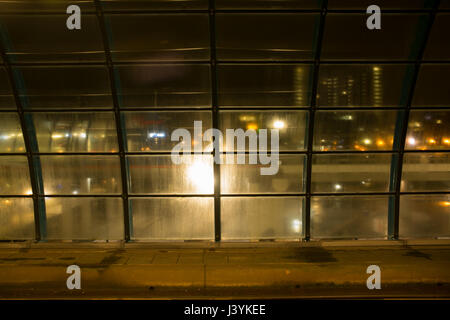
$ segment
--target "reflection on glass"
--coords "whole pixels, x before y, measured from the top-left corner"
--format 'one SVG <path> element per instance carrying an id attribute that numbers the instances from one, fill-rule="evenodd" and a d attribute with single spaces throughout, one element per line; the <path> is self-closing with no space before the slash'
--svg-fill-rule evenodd
<path id="1" fill-rule="evenodd" d="M 281 193 L 299 193 L 303 191 L 303 175 L 305 155 L 282 155 L 280 157 L 279 172 L 274 175 L 261 175 L 260 168 L 271 166 L 269 165 L 253 164 L 249 164 L 249 156 L 245 154 L 245 164 L 237 164 L 237 155 L 233 155 L 235 164 L 228 164 L 224 155 L 223 162 L 220 169 L 221 175 L 221 192 L 224 194 L 263 194 L 268 193 L 272 194 Z"/>
<path id="2" fill-rule="evenodd" d="M 427 45 L 424 54 L 424 60 L 450 60 L 450 44 L 448 40 L 448 30 L 450 30 L 450 13 L 438 13 L 435 18 L 432 28 L 431 33 L 427 41 Z M 441 1 L 441 4 L 445 2 L 446 1 Z M 448 0 L 448 4 L 450 4 Z"/>
<path id="3" fill-rule="evenodd" d="M 0 120 L 0 152 L 7 153 L 23 153 L 26 151 L 25 148 L 22 132 L 18 114 L 16 113 L 1 113 Z"/>
<path id="4" fill-rule="evenodd" d="M 271 239 L 297 239 L 302 237 L 302 218 L 303 198 L 297 197 L 259 197 L 255 198 L 245 197 L 234 197 L 230 198 L 221 198 L 221 231 L 223 240 L 248 240 Z"/>
<path id="5" fill-rule="evenodd" d="M 312 178 L 312 184 L 311 188 L 313 192 L 321 193 L 329 193 L 352 192 L 358 193 L 371 192 L 389 192 L 389 181 L 392 155 L 387 154 L 317 154 L 313 155 Z"/>
<path id="6" fill-rule="evenodd" d="M 71 113 L 63 112 L 65 113 L 32 113 L 40 152 L 118 152 L 117 136 L 115 122 L 113 113 L 105 112 L 99 112 L 93 113 L 89 112 Z"/>
<path id="7" fill-rule="evenodd" d="M 112 42 L 111 51 L 113 60 L 118 61 L 167 61 L 210 60 L 209 46 L 210 48 L 209 37 L 208 14 L 190 14 L 132 14 L 106 15 L 106 20 L 112 29 Z"/>
<path id="8" fill-rule="evenodd" d="M 279 150 L 305 150 L 305 132 L 308 113 L 305 111 L 220 111 L 220 129 L 226 137 L 226 129 L 241 129 L 245 131 L 254 129 L 257 133 L 259 129 L 267 129 L 268 136 L 267 141 L 267 146 L 270 151 L 271 138 L 270 129 L 279 129 Z M 227 145 L 226 140 L 224 136 L 225 151 L 235 151 L 235 149 Z M 246 137 L 246 147 L 248 150 L 250 140 Z M 234 145 L 236 146 L 237 142 L 235 137 Z M 249 150 L 253 152 L 258 150 Z"/>
<path id="9" fill-rule="evenodd" d="M 122 108 L 133 107 L 181 107 L 186 108 L 209 107 L 211 104 L 210 87 L 210 74 L 208 65 L 201 65 L 159 64 L 157 65 L 117 66 L 115 68 L 120 79 L 119 101 Z"/>
<path id="10" fill-rule="evenodd" d="M 311 91 L 310 85 L 311 79 L 312 66 L 308 64 L 266 64 L 238 65 L 232 64 L 222 65 L 218 64 L 218 94 L 219 106 L 224 107 L 243 107 L 247 108 L 258 107 L 283 107 L 287 106 L 304 107 L 309 106 Z"/>
<path id="11" fill-rule="evenodd" d="M 406 153 L 403 159 L 401 191 L 450 191 L 450 153 Z"/>
<path id="12" fill-rule="evenodd" d="M 244 13 L 234 14 L 226 13 L 222 14 L 220 13 L 216 15 L 216 26 L 217 38 L 216 42 L 218 59 L 227 60 L 300 60 L 304 59 L 309 60 L 313 60 L 313 48 L 315 25 L 319 23 L 319 14 L 315 13 L 299 14 L 284 13 L 280 14 L 258 14 L 252 13 L 248 14 Z M 296 36 L 292 37 L 292 30 L 296 30 Z"/>
<path id="13" fill-rule="evenodd" d="M 450 195 L 402 195 L 400 199 L 400 212 L 399 233 L 401 238 L 427 238 L 450 237 Z"/>
<path id="14" fill-rule="evenodd" d="M 54 198 L 49 197 L 45 198 L 47 222 L 47 235 L 46 240 L 122 240 L 124 236 L 123 203 L 122 198 L 91 198 L 87 197 L 71 198 Z"/>
<path id="15" fill-rule="evenodd" d="M 440 64 L 436 64 L 430 65 L 426 64 L 422 64 L 419 73 L 416 86 L 415 86 L 412 106 L 419 107 L 448 107 L 450 104 L 450 90 L 448 90 L 448 80 L 450 77 L 450 65 Z"/>
<path id="16" fill-rule="evenodd" d="M 173 163 L 170 155 L 156 156 L 138 156 L 128 156 L 127 159 L 129 164 L 130 178 L 130 193 L 137 194 L 212 194 L 214 190 L 213 160 L 212 156 L 207 155 L 195 156 L 181 156 L 186 163 L 178 164 Z"/>
<path id="17" fill-rule="evenodd" d="M 397 117 L 400 116 L 401 111 L 390 111 L 386 110 L 368 111 L 349 111 L 318 111 L 316 114 L 314 132 L 314 144 L 313 149 L 319 151 L 340 151 L 353 150 L 357 151 L 380 150 L 392 150 L 393 144 L 393 138 Z"/>
<path id="18" fill-rule="evenodd" d="M 313 197 L 311 203 L 311 237 L 316 239 L 323 238 L 356 238 L 360 239 L 379 238 L 387 238 L 388 196 L 334 196 L 332 197 Z"/>
<path id="19" fill-rule="evenodd" d="M 32 194 L 29 173 L 28 161 L 26 156 L 0 156 L 0 195 L 28 195 Z"/>
<path id="20" fill-rule="evenodd" d="M 34 13 L 39 12 L 59 12 L 57 13 L 65 12 L 67 7 L 72 4 L 78 5 L 82 12 L 95 12 L 94 1 L 78 0 L 38 0 L 40 1 L 32 0 L 22 0 L 14 1 L 4 0 L 0 0 L 0 12 L 30 12 Z"/>
<path id="21" fill-rule="evenodd" d="M 0 198 L 0 240 L 30 240 L 34 238 L 35 227 L 34 222 L 34 218 L 33 199 L 29 198 Z"/>
<path id="22" fill-rule="evenodd" d="M 81 194 L 117 194 L 121 193 L 121 177 L 119 157 L 113 156 L 41 156 L 41 161 L 43 178 L 45 194 L 49 195 L 58 194 L 71 194 L 76 195 Z"/>
<path id="23" fill-rule="evenodd" d="M 450 110 L 412 110 L 410 113 L 407 133 L 405 145 L 405 149 L 412 150 L 431 150 L 450 149 Z"/>
<path id="24" fill-rule="evenodd" d="M 111 93 L 109 77 L 107 68 L 103 66 L 56 66 L 48 67 L 41 66 L 35 67 L 23 66 L 21 67 L 14 67 L 14 71 L 23 83 L 18 89 L 23 102 L 25 100 L 24 107 L 37 108 L 112 108 L 113 104 Z"/>
<path id="25" fill-rule="evenodd" d="M 10 84 L 8 78 L 8 73 L 7 75 L 6 69 L 0 66 L 0 109 L 15 109 L 15 103 Z M 0 58 L 0 64 L 2 61 L 0 56 Z"/>
<path id="26" fill-rule="evenodd" d="M 146 112 L 124 112 L 125 124 L 127 135 L 127 143 L 128 151 L 133 152 L 171 151 L 180 141 L 171 141 L 171 135 L 176 129 L 183 128 L 189 131 L 192 139 L 191 150 L 194 151 L 194 121 L 202 121 L 202 134 L 208 129 L 212 127 L 212 114 L 210 111 L 168 112 Z M 203 142 L 203 146 L 205 149 L 211 142 Z"/>
<path id="27" fill-rule="evenodd" d="M 187 197 L 185 198 L 131 198 L 131 206 L 133 210 L 133 229 L 132 240 L 214 240 L 214 199 L 210 198 Z"/>
<path id="28" fill-rule="evenodd" d="M 219 9 L 277 9 L 321 9 L 320 0 L 307 1 L 289 0 L 216 0 L 216 8 Z"/>
<path id="29" fill-rule="evenodd" d="M 368 15 L 364 12 L 360 13 L 343 14 L 341 13 L 329 13 L 327 14 L 323 39 L 321 59 L 326 60 L 412 60 L 416 58 L 412 49 L 416 39 L 417 30 L 420 19 L 426 18 L 426 15 L 413 13 L 403 14 L 382 13 L 382 29 L 373 31 L 366 28 L 365 23 Z M 361 7 L 362 11 L 368 7 Z"/>
<path id="30" fill-rule="evenodd" d="M 401 94 L 403 89 L 405 78 L 406 65 L 344 65 L 340 64 L 336 65 L 329 65 L 325 64 L 320 66 L 319 73 L 317 102 L 319 106 L 346 107 L 377 107 L 382 106 L 397 107 L 402 104 L 402 99 Z"/>
<path id="31" fill-rule="evenodd" d="M 66 27 L 66 20 L 68 16 L 64 15 L 69 4 L 76 4 L 70 1 L 65 7 L 61 6 L 59 13 L 64 13 L 56 15 L 35 14 L 17 15 L 2 15 L 0 19 L 7 32 L 8 37 L 7 41 L 11 43 L 7 48 L 7 54 L 13 61 L 24 62 L 104 62 L 105 58 L 101 33 L 97 17 L 90 14 L 84 14 L 82 18 L 82 28 L 76 31 L 70 30 Z M 39 9 L 39 4 L 35 3 L 43 1 L 33 1 L 33 9 Z M 16 1 L 11 4 L 23 1 Z"/>
<path id="32" fill-rule="evenodd" d="M 147 10 L 170 10 L 172 9 L 177 10 L 181 9 L 185 10 L 202 9 L 206 9 L 208 6 L 208 0 L 179 0 L 175 1 L 171 0 L 135 0 L 131 1 L 127 0 L 101 0 L 104 11 L 118 11 L 122 12 L 124 11 Z"/>
<path id="33" fill-rule="evenodd" d="M 379 0 L 375 3 L 379 6 L 382 8 L 391 9 L 400 9 L 404 10 L 415 9 L 424 9 L 426 1 L 422 0 Z M 328 9 L 344 9 L 365 10 L 369 5 L 375 4 L 372 0 L 328 0 Z"/>

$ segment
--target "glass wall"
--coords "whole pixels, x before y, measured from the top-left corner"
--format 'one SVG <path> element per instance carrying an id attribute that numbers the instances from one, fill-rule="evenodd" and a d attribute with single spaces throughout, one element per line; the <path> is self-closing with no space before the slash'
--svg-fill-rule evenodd
<path id="1" fill-rule="evenodd" d="M 380 1 L 380 6 L 390 10 L 382 15 L 382 30 L 368 30 L 365 25 L 368 1 L 323 1 L 159 0 L 137 1 L 114 0 L 88 1 L 0 1 L 0 240 L 155 241 L 240 241 L 429 238 L 450 237 L 450 59 L 447 29 L 450 25 L 450 16 L 437 1 Z M 270 144 L 274 129 L 279 133 L 279 156 L 271 163 L 260 161 L 261 144 L 251 144 L 251 133 L 260 137 L 265 128 L 269 131 L 268 157 L 276 151 Z M 67 4 L 78 4 L 82 11 L 82 30 L 68 30 L 65 25 Z M 231 129 L 249 132 L 244 149 L 236 150 L 237 139 L 227 139 L 226 131 Z M 183 163 L 175 163 L 171 155 L 175 147 L 187 151 Z M 209 128 L 221 129 L 223 140 L 213 139 L 206 133 Z M 278 171 L 271 176 L 260 173 L 274 164 Z M 176 129 L 182 129 L 182 139 L 172 137 Z"/>

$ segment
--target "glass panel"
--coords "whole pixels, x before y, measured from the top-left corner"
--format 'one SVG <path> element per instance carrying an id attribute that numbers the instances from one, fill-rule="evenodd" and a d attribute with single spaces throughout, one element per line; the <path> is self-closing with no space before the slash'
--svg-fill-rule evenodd
<path id="1" fill-rule="evenodd" d="M 111 51 L 113 60 L 118 61 L 148 61 L 155 60 L 170 61 L 179 60 L 183 61 L 192 60 L 210 60 L 209 51 L 210 44 L 209 39 L 208 14 L 178 14 L 174 15 L 170 14 L 122 14 L 120 15 L 106 15 L 106 23 L 112 27 L 112 40 Z"/>
<path id="2" fill-rule="evenodd" d="M 401 191 L 450 191 L 450 153 L 405 153 L 403 161 Z"/>
<path id="3" fill-rule="evenodd" d="M 23 153 L 26 151 L 25 148 L 22 132 L 18 114 L 16 113 L 0 113 L 0 152 L 7 153 Z"/>
<path id="4" fill-rule="evenodd" d="M 446 237 L 450 237 L 450 195 L 404 195 L 400 197 L 400 216 L 399 229 L 400 237 L 405 238 L 425 238 Z"/>
<path id="5" fill-rule="evenodd" d="M 184 156 L 183 159 L 189 163 L 176 164 L 173 162 L 170 155 L 165 155 L 161 156 L 127 156 L 130 173 L 130 193 L 145 194 L 212 194 L 214 190 L 213 160 L 212 156 L 207 155 L 203 156 Z"/>
<path id="6" fill-rule="evenodd" d="M 415 88 L 412 104 L 414 106 L 426 107 L 433 106 L 441 106 L 446 107 L 450 106 L 450 90 L 448 90 L 448 79 L 450 79 L 450 64 L 448 65 L 422 65 L 419 74 Z"/>
<path id="7" fill-rule="evenodd" d="M 40 108 L 112 108 L 113 104 L 110 89 L 110 85 L 107 68 L 100 66 L 65 66 L 63 67 L 26 67 L 14 68 L 15 72 L 21 79 L 24 85 L 18 88 L 25 107 Z"/>
<path id="8" fill-rule="evenodd" d="M 366 60 L 370 59 L 379 60 L 414 60 L 417 53 L 412 51 L 412 47 L 416 37 L 419 18 L 427 16 L 418 14 L 398 14 L 382 13 L 382 26 L 381 30 L 369 30 L 366 26 L 367 15 L 365 12 L 360 14 L 341 14 L 329 13 L 326 19 L 322 50 L 322 59 L 351 60 Z"/>
<path id="9" fill-rule="evenodd" d="M 234 197 L 230 198 L 221 198 L 221 231 L 223 240 L 268 239 L 297 239 L 302 237 L 302 218 L 303 198 L 297 197 L 259 197 L 255 198 L 239 197 Z"/>
<path id="10" fill-rule="evenodd" d="M 211 111 L 205 111 L 200 112 L 192 111 L 186 112 L 124 112 L 126 130 L 127 132 L 127 139 L 128 151 L 137 152 L 141 151 L 146 152 L 171 151 L 180 141 L 171 141 L 171 135 L 176 129 L 183 128 L 189 130 L 192 140 L 192 152 L 194 147 L 194 121 L 202 121 L 202 132 L 212 127 Z M 209 142 L 204 142 L 203 145 L 206 151 L 207 145 L 212 144 Z"/>
<path id="11" fill-rule="evenodd" d="M 25 15 L 1 15 L 0 19 L 5 30 L 7 41 L 11 43 L 6 49 L 7 53 L 13 61 L 22 62 L 103 62 L 105 59 L 103 43 L 97 17 L 94 15 L 83 13 L 82 16 L 81 29 L 77 30 L 69 30 L 66 26 L 66 22 L 68 15 L 33 15 L 29 14 Z M 60 12 L 65 14 L 67 6 Z"/>
<path id="12" fill-rule="evenodd" d="M 391 154 L 320 154 L 313 155 L 312 178 L 312 186 L 311 188 L 313 192 L 331 193 L 350 192 L 358 193 L 371 192 L 389 192 L 389 187 L 390 171 L 392 158 Z"/>
<path id="13" fill-rule="evenodd" d="M 312 197 L 311 204 L 311 238 L 357 238 L 361 239 L 376 238 L 387 238 L 387 228 L 388 206 L 389 196 L 372 196 L 368 197 L 356 196 L 334 196 L 332 197 Z"/>
<path id="14" fill-rule="evenodd" d="M 47 225 L 47 236 L 46 240 L 122 240 L 124 236 L 123 203 L 122 198 L 91 198 L 85 197 L 73 198 L 55 198 L 47 197 L 45 200 L 46 205 Z"/>
<path id="15" fill-rule="evenodd" d="M 407 133 L 405 149 L 412 150 L 431 150 L 450 149 L 450 110 L 412 110 L 410 113 Z"/>
<path id="16" fill-rule="evenodd" d="M 119 157 L 113 156 L 41 156 L 41 161 L 44 185 L 45 194 L 49 195 L 56 194 L 117 194 L 122 192 L 121 183 L 121 174 Z"/>
<path id="17" fill-rule="evenodd" d="M 379 5 L 381 9 L 400 9 L 404 10 L 429 8 L 425 3 L 425 0 L 377 0 L 375 4 L 373 0 L 328 0 L 328 9 L 357 9 L 365 11 L 367 7 L 373 4 Z"/>
<path id="18" fill-rule="evenodd" d="M 141 198 L 137 198 L 131 199 L 131 206 L 133 210 L 133 232 L 132 239 L 137 240 L 214 240 L 214 198 L 153 198 L 149 199 Z"/>
<path id="19" fill-rule="evenodd" d="M 396 118 L 401 116 L 400 112 L 394 111 L 379 110 L 375 111 L 320 111 L 316 113 L 314 132 L 314 150 L 323 151 L 335 150 L 340 151 L 354 150 L 356 151 L 379 150 L 392 150 L 393 142 L 393 138 L 396 122 Z"/>
<path id="20" fill-rule="evenodd" d="M 248 108 L 257 107 L 283 107 L 287 106 L 304 107 L 309 106 L 311 91 L 310 87 L 311 73 L 312 69 L 311 65 L 282 65 L 267 64 L 263 65 L 218 65 L 218 95 L 219 105 L 223 107 L 244 107 Z"/>
<path id="21" fill-rule="evenodd" d="M 0 156 L 0 194 L 5 195 L 31 195 L 32 193 L 31 185 L 30 180 L 28 162 L 27 157 L 23 156 Z"/>
<path id="22" fill-rule="evenodd" d="M 437 14 L 434 21 L 431 33 L 429 37 L 424 55 L 424 60 L 450 60 L 450 44 L 448 40 L 448 30 L 450 30 L 450 13 L 443 13 L 441 14 Z"/>
<path id="23" fill-rule="evenodd" d="M 182 65 L 176 64 L 170 65 L 155 65 L 121 66 L 116 68 L 120 77 L 120 86 L 118 94 L 121 107 L 175 107 L 210 107 L 211 103 L 209 66 L 205 65 Z"/>
<path id="24" fill-rule="evenodd" d="M 325 65 L 320 65 L 317 101 L 319 106 L 346 107 L 375 107 L 382 106 L 397 107 L 404 104 L 403 99 L 406 71 L 406 65 L 341 65 Z"/>
<path id="25" fill-rule="evenodd" d="M 317 9 L 321 8 L 321 0 L 243 0 L 216 0 L 216 7 L 219 9 L 270 9 Z"/>
<path id="26" fill-rule="evenodd" d="M 245 164 L 237 164 L 237 155 L 233 155 L 235 164 L 228 164 L 224 156 L 222 157 L 223 163 L 220 168 L 221 176 L 221 193 L 226 194 L 251 193 L 256 194 L 298 193 L 303 191 L 303 175 L 305 155 L 285 155 L 281 154 L 278 167 L 280 168 L 275 175 L 261 175 L 261 167 L 268 167 L 271 165 L 249 164 L 249 156 L 245 154 Z"/>
<path id="27" fill-rule="evenodd" d="M 236 147 L 234 149 L 227 143 L 226 134 L 226 129 L 232 129 L 253 130 L 268 129 L 267 148 L 270 151 L 271 139 L 270 129 L 279 129 L 279 150 L 305 150 L 306 124 L 308 113 L 305 111 L 220 111 L 220 126 L 221 130 L 224 135 L 224 151 L 235 151 Z M 249 147 L 249 139 L 246 137 L 246 151 Z M 233 145 L 237 145 L 236 137 Z M 258 150 L 249 150 L 253 152 Z"/>
<path id="28" fill-rule="evenodd" d="M 89 112 L 75 113 L 65 113 L 33 113 L 33 118 L 36 129 L 38 143 L 40 152 L 118 152 L 117 136 L 114 117 L 114 113 L 102 112 L 93 113 Z"/>
<path id="29" fill-rule="evenodd" d="M 269 60 L 273 59 L 284 60 L 299 60 L 304 59 L 313 60 L 313 45 L 315 26 L 319 21 L 319 14 L 313 14 L 230 14 L 217 14 L 216 19 L 217 40 L 216 41 L 218 59 L 229 60 Z M 291 36 L 295 29 L 295 37 Z"/>
<path id="30" fill-rule="evenodd" d="M 35 231 L 34 218 L 33 199 L 29 198 L 0 198 L 0 240 L 24 240 L 33 239 Z"/>
<path id="31" fill-rule="evenodd" d="M 15 109 L 16 107 L 15 101 L 13 96 L 11 87 L 9 82 L 8 75 L 5 68 L 0 66 L 0 109 Z M 0 61 L 1 63 L 1 59 L 0 57 Z"/>
<path id="32" fill-rule="evenodd" d="M 171 0 L 108 0 L 101 0 L 104 11 L 120 11 L 120 12 L 133 10 L 170 10 L 172 9 L 176 10 L 183 9 L 181 10 L 198 9 L 204 9 L 208 8 L 207 0 L 179 0 L 175 1 Z"/>
<path id="33" fill-rule="evenodd" d="M 94 2 L 85 0 L 38 0 L 40 1 L 32 0 L 17 0 L 13 1 L 9 0 L 0 0 L 0 12 L 25 12 L 29 13 L 42 12 L 66 12 L 66 8 L 70 5 L 76 5 L 80 7 L 82 13 L 87 12 L 95 12 Z"/>

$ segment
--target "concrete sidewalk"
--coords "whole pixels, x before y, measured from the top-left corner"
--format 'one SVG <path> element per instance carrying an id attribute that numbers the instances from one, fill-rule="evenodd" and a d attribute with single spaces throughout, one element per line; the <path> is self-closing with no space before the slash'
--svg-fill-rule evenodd
<path id="1" fill-rule="evenodd" d="M 0 248 L 0 299 L 23 298 L 29 299 L 52 298 L 219 298 L 334 297 L 435 297 L 450 298 L 450 246 L 362 246 L 358 247 L 320 246 L 301 247 L 277 245 L 278 246 L 225 248 L 221 247 L 200 248 L 142 247 L 110 248 L 101 246 L 88 248 L 40 246 L 28 248 Z M 81 268 L 81 290 L 68 290 L 66 286 L 67 275 L 66 268 L 74 264 Z M 381 290 L 367 290 L 367 267 L 374 264 L 381 268 Z"/>

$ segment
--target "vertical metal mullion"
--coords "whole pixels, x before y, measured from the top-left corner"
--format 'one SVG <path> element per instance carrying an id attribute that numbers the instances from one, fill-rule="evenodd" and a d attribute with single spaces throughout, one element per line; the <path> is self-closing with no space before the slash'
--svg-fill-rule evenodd
<path id="1" fill-rule="evenodd" d="M 313 142 L 314 126 L 317 103 L 317 96 L 319 72 L 320 60 L 325 22 L 327 11 L 327 0 L 323 0 L 318 32 L 317 32 L 315 48 L 314 65 L 311 96 L 311 101 L 309 109 L 307 143 L 306 180 L 304 215 L 303 232 L 305 241 L 309 241 L 311 236 L 310 232 L 311 216 L 311 192 L 312 172 Z"/>
<path id="2" fill-rule="evenodd" d="M 217 91 L 217 70 L 216 47 L 216 34 L 215 19 L 216 15 L 215 4 L 215 0 L 209 0 L 209 22 L 210 44 L 210 59 L 211 91 L 212 115 L 213 128 L 219 128 L 219 113 Z M 220 195 L 221 193 L 220 186 L 221 188 L 220 175 L 220 164 L 214 161 L 214 209 L 215 241 L 221 241 L 221 199 Z M 220 154 L 220 150 L 214 150 Z M 217 143 L 217 147 L 221 144 Z"/>
<path id="3" fill-rule="evenodd" d="M 419 34 L 417 56 L 416 54 L 412 77 L 410 85 L 410 88 L 406 102 L 401 129 L 400 137 L 398 139 L 398 148 L 397 165 L 395 177 L 395 194 L 393 210 L 394 208 L 394 216 L 390 215 L 389 219 L 393 219 L 393 221 L 389 221 L 389 238 L 394 240 L 399 238 L 399 227 L 400 205 L 401 182 L 402 176 L 403 162 L 405 150 L 405 145 L 409 118 L 412 102 L 424 52 L 426 47 L 427 42 L 435 17 L 437 9 L 440 3 L 440 0 L 432 0 L 433 7 L 428 16 L 428 20 L 423 30 L 423 34 Z"/>
<path id="4" fill-rule="evenodd" d="M 117 136 L 118 141 L 120 162 L 122 186 L 122 195 L 124 214 L 124 233 L 126 242 L 130 241 L 131 235 L 129 202 L 128 187 L 128 173 L 125 152 L 126 138 L 121 119 L 120 109 L 117 92 L 116 83 L 116 78 L 112 61 L 109 42 L 109 39 L 104 16 L 101 4 L 99 0 L 94 0 L 96 8 L 96 13 L 101 31 L 103 42 L 107 66 L 109 74 L 111 91 L 113 100 L 115 117 Z"/>
<path id="5" fill-rule="evenodd" d="M 34 212 L 35 232 L 35 237 L 36 241 L 43 241 L 46 237 L 46 222 L 45 205 L 43 191 L 43 184 L 39 156 L 33 156 L 33 153 L 37 152 L 36 135 L 33 123 L 31 119 L 27 119 L 18 88 L 18 84 L 10 60 L 6 53 L 6 48 L 7 44 L 2 43 L 8 41 L 5 34 L 1 34 L 3 39 L 0 43 L 0 53 L 3 59 L 5 68 L 10 82 L 14 97 L 19 118 L 27 156 L 31 187 L 32 187 L 32 195 Z"/>

